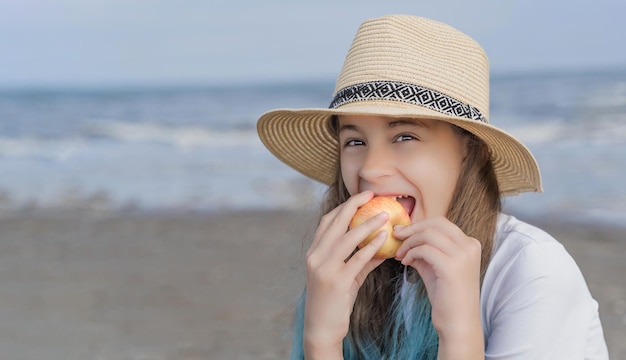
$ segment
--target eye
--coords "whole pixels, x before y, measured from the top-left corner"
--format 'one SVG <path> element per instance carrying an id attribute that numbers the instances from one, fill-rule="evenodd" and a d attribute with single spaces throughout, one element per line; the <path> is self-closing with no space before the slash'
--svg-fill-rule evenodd
<path id="1" fill-rule="evenodd" d="M 348 139 L 345 143 L 344 147 L 345 147 L 361 146 L 365 144 L 362 140 L 356 139 Z"/>
<path id="2" fill-rule="evenodd" d="M 394 142 L 403 142 L 418 139 L 414 136 L 409 134 L 401 134 L 397 136 L 396 136 L 394 140 Z"/>

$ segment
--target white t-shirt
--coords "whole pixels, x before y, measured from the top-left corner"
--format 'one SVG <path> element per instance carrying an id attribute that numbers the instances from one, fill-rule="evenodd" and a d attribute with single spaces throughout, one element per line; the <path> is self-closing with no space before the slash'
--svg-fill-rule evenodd
<path id="1" fill-rule="evenodd" d="M 608 359 L 608 353 L 598 313 L 598 303 L 592 298 L 582 274 L 576 263 L 561 244 L 546 232 L 510 216 L 500 214 L 490 262 L 483 281 L 481 293 L 481 313 L 485 342 L 485 359 L 565 359 L 569 360 L 584 359 Z"/>

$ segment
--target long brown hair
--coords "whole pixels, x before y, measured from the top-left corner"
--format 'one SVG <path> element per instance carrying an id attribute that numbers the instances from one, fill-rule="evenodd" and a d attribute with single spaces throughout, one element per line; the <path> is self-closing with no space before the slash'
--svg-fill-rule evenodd
<path id="1" fill-rule="evenodd" d="M 451 124 L 459 136 L 466 137 L 467 155 L 463 162 L 461 172 L 455 188 L 447 216 L 449 220 L 458 226 L 466 235 L 479 240 L 482 246 L 481 267 L 481 283 L 489 262 L 498 215 L 501 209 L 500 194 L 489 150 L 486 144 L 476 136 Z M 404 265 L 390 258 L 370 273 L 358 293 L 350 320 L 351 324 L 348 336 L 352 342 L 374 341 L 379 348 L 383 348 L 388 341 L 398 341 L 384 334 L 389 324 L 389 311 L 392 307 L 403 279 Z M 321 208 L 321 215 L 325 214 L 347 200 L 350 195 L 345 186 L 338 165 L 334 183 L 328 189 Z M 423 285 L 418 294 L 426 296 Z M 413 269 L 413 275 L 417 274 Z"/>

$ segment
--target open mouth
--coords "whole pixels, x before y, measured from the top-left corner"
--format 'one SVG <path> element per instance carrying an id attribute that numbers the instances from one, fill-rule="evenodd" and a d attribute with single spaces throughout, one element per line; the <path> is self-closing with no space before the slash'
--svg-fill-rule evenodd
<path id="1" fill-rule="evenodd" d="M 416 201 L 414 197 L 406 195 L 402 195 L 400 196 L 395 196 L 395 200 L 399 202 L 404 208 L 409 215 L 410 218 L 412 214 L 415 206 Z"/>

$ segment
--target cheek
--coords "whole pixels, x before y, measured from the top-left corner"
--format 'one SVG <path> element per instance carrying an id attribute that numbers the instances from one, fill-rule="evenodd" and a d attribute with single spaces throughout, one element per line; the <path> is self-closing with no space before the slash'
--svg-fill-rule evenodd
<path id="1" fill-rule="evenodd" d="M 340 158 L 341 166 L 341 173 L 343 181 L 350 195 L 355 195 L 358 191 L 358 182 L 359 176 L 358 174 L 359 168 L 355 161 L 345 159 L 342 155 Z"/>
<path id="2" fill-rule="evenodd" d="M 438 175 L 437 179 L 434 179 L 433 190 L 433 194 L 437 198 L 432 200 L 436 202 L 434 210 L 436 211 L 436 215 L 446 216 L 459 178 L 461 165 L 460 162 L 451 161 L 448 165 L 439 169 Z"/>
<path id="3" fill-rule="evenodd" d="M 459 177 L 461 164 L 459 160 L 452 158 L 436 156 L 423 158 L 418 161 L 413 162 L 411 166 L 405 167 L 405 176 L 410 179 L 420 193 L 422 200 L 422 209 L 424 217 L 442 216 L 446 215 Z"/>
<path id="4" fill-rule="evenodd" d="M 455 168 L 450 169 L 442 174 L 439 180 L 439 186 L 438 190 L 439 194 L 441 215 L 445 215 L 450 205 L 455 188 L 458 181 L 459 173 L 459 169 Z"/>

